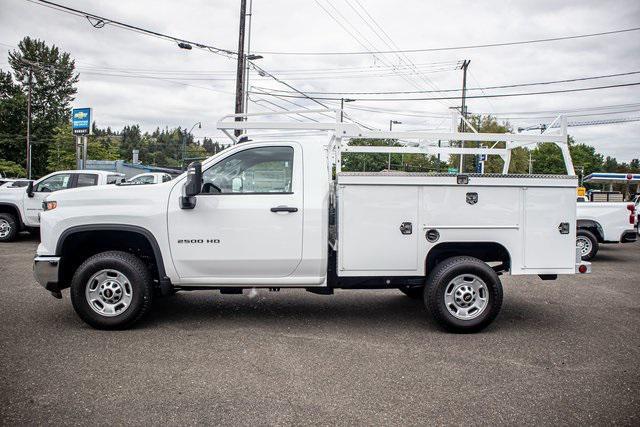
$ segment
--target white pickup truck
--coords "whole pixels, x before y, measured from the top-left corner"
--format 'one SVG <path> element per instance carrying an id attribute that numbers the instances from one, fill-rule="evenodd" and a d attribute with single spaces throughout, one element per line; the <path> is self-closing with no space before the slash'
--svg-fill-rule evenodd
<path id="1" fill-rule="evenodd" d="M 399 289 L 410 297 L 422 299 L 436 320 L 451 332 L 476 332 L 491 323 L 500 311 L 503 292 L 499 274 L 534 275 L 549 281 L 562 274 L 589 273 L 591 264 L 579 260 L 575 244 L 575 176 L 463 175 L 382 172 L 378 173 L 341 173 L 341 154 L 352 151 L 422 153 L 443 152 L 502 155 L 508 162 L 511 146 L 552 140 L 566 149 L 566 133 L 539 135 L 362 131 L 358 126 L 341 122 L 292 124 L 248 121 L 237 123 L 231 115 L 217 123 L 228 135 L 232 129 L 321 129 L 334 133 L 328 145 L 312 141 L 254 141 L 235 145 L 201 163 L 190 164 L 188 172 L 171 181 L 151 186 L 114 186 L 98 190 L 89 188 L 54 194 L 47 198 L 49 209 L 42 214 L 42 240 L 33 263 L 36 280 L 56 297 L 68 286 L 74 310 L 86 323 L 100 329 L 120 329 L 130 326 L 148 311 L 156 295 L 182 290 L 218 290 L 222 293 L 239 293 L 248 288 L 303 288 L 316 294 L 332 294 L 335 289 Z M 508 141 L 507 149 L 485 148 L 481 149 L 431 146 L 381 147 L 349 146 L 346 138 L 357 138 Z"/>
<path id="2" fill-rule="evenodd" d="M 637 223 L 636 205 L 632 202 L 600 202 L 578 201 L 577 206 L 577 233 L 576 244 L 583 260 L 591 260 L 596 256 L 600 244 L 611 243 L 628 243 L 636 241 L 638 232 Z"/>
<path id="3" fill-rule="evenodd" d="M 149 172 L 147 173 L 143 173 L 136 175 L 126 181 L 129 183 L 134 184 L 156 184 L 169 181 L 173 178 L 168 173 L 156 172 Z"/>
<path id="4" fill-rule="evenodd" d="M 3 186 L 0 190 L 0 242 L 10 242 L 14 240 L 19 232 L 23 230 L 36 231 L 40 225 L 40 214 L 43 209 L 43 201 L 50 193 L 68 189 L 109 184 L 123 179 L 124 175 L 119 173 L 96 170 L 66 170 L 52 173 L 34 182 L 29 182 L 26 187 L 9 187 Z"/>

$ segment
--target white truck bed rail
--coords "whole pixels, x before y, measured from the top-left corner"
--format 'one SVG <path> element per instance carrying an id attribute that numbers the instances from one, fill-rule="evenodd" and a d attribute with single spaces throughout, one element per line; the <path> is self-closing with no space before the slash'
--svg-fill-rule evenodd
<path id="1" fill-rule="evenodd" d="M 388 131 L 363 129 L 359 124 L 340 122 L 341 109 L 305 109 L 278 112 L 239 114 L 226 115 L 217 122 L 217 128 L 223 131 L 235 144 L 250 131 L 261 130 L 301 131 L 327 131 L 331 136 L 331 147 L 335 153 L 336 173 L 341 171 L 341 155 L 346 152 L 377 153 L 432 154 L 497 155 L 504 159 L 503 174 L 508 174 L 512 149 L 540 143 L 555 143 L 561 150 L 568 175 L 576 175 L 569 150 L 567 134 L 567 121 L 565 116 L 559 115 L 542 134 L 478 133 L 469 122 L 457 112 L 452 112 L 451 132 L 419 131 Z M 276 115 L 283 116 L 294 114 L 312 114 L 315 113 L 335 113 L 336 122 L 305 122 L 255 121 L 249 119 Z M 348 145 L 351 138 L 370 139 L 397 139 L 404 146 L 358 146 Z M 427 145 L 439 141 L 460 142 L 469 141 L 494 143 L 490 148 L 450 147 Z M 458 132 L 457 129 L 461 118 L 474 132 Z M 548 131 L 559 122 L 558 131 Z M 237 138 L 233 132 L 239 130 L 244 133 Z M 495 147 L 500 142 L 505 142 L 505 148 Z"/>

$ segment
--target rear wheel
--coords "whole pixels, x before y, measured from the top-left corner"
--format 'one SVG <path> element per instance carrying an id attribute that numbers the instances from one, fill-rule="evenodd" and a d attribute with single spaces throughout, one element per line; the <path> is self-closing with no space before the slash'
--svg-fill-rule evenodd
<path id="1" fill-rule="evenodd" d="M 87 323 L 95 328 L 102 329 L 124 329 L 130 326 L 138 320 L 150 309 L 153 297 L 153 283 L 149 272 L 145 265 L 140 259 L 129 253 L 117 251 L 110 251 L 97 254 L 89 258 L 78 268 L 73 277 L 71 285 L 71 300 L 76 313 Z"/>
<path id="2" fill-rule="evenodd" d="M 437 322 L 446 329 L 453 332 L 464 333 L 477 332 L 489 325 L 498 315 L 502 304 L 503 294 L 501 282 L 494 270 L 482 261 L 476 258 L 465 256 L 448 258 L 436 266 L 427 279 L 424 297 L 427 308 Z"/>
<path id="3" fill-rule="evenodd" d="M 578 229 L 576 237 L 576 247 L 579 249 L 582 260 L 590 260 L 595 257 L 598 251 L 599 247 L 598 241 L 596 236 L 590 231 L 585 229 Z"/>
<path id="4" fill-rule="evenodd" d="M 9 242 L 14 241 L 18 233 L 18 225 L 15 217 L 8 213 L 0 213 L 0 242 Z"/>

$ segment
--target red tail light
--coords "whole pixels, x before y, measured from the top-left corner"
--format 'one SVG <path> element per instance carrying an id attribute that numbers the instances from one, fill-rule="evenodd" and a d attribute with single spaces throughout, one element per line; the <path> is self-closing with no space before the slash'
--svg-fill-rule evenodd
<path id="1" fill-rule="evenodd" d="M 583 274 L 587 272 L 587 266 L 583 264 L 578 267 L 578 271 Z"/>
<path id="2" fill-rule="evenodd" d="M 635 209 L 635 205 L 633 204 L 628 204 L 627 207 L 628 210 L 632 212 L 630 213 L 634 213 Z"/>
<path id="3" fill-rule="evenodd" d="M 632 225 L 636 224 L 635 223 L 635 205 L 633 204 L 629 204 L 628 203 L 627 208 L 630 211 L 629 222 Z"/>

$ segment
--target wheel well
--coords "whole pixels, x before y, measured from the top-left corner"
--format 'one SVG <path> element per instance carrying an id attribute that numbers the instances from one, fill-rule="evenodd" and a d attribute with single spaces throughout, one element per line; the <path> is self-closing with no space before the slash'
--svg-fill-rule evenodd
<path id="1" fill-rule="evenodd" d="M 457 256 L 470 256 L 481 260 L 487 263 L 492 263 L 491 267 L 497 272 L 506 271 L 510 270 L 510 256 L 508 251 L 503 245 L 493 242 L 448 242 L 438 244 L 431 249 L 428 254 L 425 265 L 427 274 L 439 263 L 450 257 Z"/>
<path id="2" fill-rule="evenodd" d="M 56 252 L 61 258 L 59 277 L 59 285 L 60 289 L 70 286 L 73 274 L 84 261 L 95 254 L 111 250 L 118 250 L 130 253 L 141 259 L 147 266 L 154 280 L 159 281 L 164 279 L 164 267 L 155 240 L 151 241 L 149 237 L 137 231 L 102 229 L 104 230 L 90 230 L 73 232 L 62 236 Z"/>
<path id="3" fill-rule="evenodd" d="M 587 230 L 593 233 L 597 238 L 599 243 L 602 243 L 604 240 L 603 230 L 601 226 L 597 221 L 591 220 L 577 220 L 577 230 L 582 229 Z"/>
<path id="4" fill-rule="evenodd" d="M 14 216 L 18 222 L 18 223 L 21 229 L 24 225 L 18 209 L 14 205 L 8 204 L 0 204 L 0 213 L 5 213 L 10 214 Z"/>

